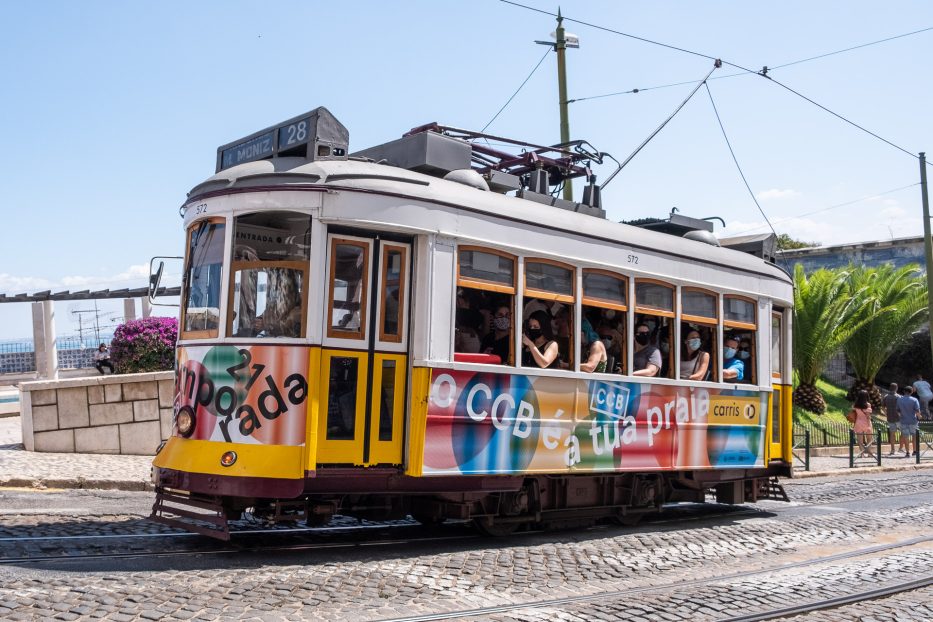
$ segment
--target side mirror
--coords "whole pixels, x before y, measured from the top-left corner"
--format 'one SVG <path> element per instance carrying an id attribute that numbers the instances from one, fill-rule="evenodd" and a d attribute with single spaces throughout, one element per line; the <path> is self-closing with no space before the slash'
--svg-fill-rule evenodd
<path id="1" fill-rule="evenodd" d="M 159 262 L 157 270 L 153 273 L 152 268 L 152 263 L 155 259 L 154 257 L 151 261 L 150 266 L 149 287 L 148 294 L 150 302 L 153 302 L 157 295 L 162 276 L 164 269 L 164 261 Z"/>
<path id="2" fill-rule="evenodd" d="M 184 258 L 175 256 L 155 256 L 150 261 L 150 270 L 148 290 L 148 297 L 150 304 L 157 306 L 179 306 L 176 304 L 171 304 L 157 303 L 156 300 L 160 297 L 168 295 L 174 296 L 179 293 L 176 291 L 166 292 L 166 288 L 161 285 L 163 275 L 165 267 L 165 261 L 160 260 L 176 260 L 181 262 Z"/>

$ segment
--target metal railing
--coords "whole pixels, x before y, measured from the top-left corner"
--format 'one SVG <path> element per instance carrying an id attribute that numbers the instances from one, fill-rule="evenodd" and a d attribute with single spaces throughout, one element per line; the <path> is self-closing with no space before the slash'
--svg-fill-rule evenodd
<path id="1" fill-rule="evenodd" d="M 806 431 L 810 432 L 811 446 L 816 447 L 847 447 L 850 442 L 851 425 L 833 422 L 809 423 L 795 423 L 793 428 L 794 436 L 803 435 Z M 882 442 L 886 443 L 890 442 L 890 434 L 886 421 L 877 419 L 872 421 L 875 431 L 881 434 Z M 925 421 L 919 423 L 919 430 L 926 435 L 933 435 L 933 422 Z"/>

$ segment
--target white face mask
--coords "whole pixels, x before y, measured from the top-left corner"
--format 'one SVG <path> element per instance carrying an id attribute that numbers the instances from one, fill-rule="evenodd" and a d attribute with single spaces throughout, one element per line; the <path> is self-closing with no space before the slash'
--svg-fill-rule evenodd
<path id="1" fill-rule="evenodd" d="M 493 322 L 496 329 L 502 331 L 508 330 L 510 326 L 510 319 L 507 317 L 496 317 Z"/>
<path id="2" fill-rule="evenodd" d="M 698 337 L 694 339 L 691 339 L 686 342 L 688 348 L 692 351 L 698 350 L 701 345 L 701 341 Z"/>
<path id="3" fill-rule="evenodd" d="M 736 348 L 726 347 L 724 349 L 724 358 L 729 359 L 734 358 L 736 353 Z"/>
<path id="4" fill-rule="evenodd" d="M 743 360 L 747 360 L 750 356 L 750 352 L 743 350 L 738 353 L 738 357 Z"/>

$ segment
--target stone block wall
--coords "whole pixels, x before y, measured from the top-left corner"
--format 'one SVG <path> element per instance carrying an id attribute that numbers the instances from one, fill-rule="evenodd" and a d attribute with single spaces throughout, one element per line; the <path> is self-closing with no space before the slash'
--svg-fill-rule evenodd
<path id="1" fill-rule="evenodd" d="M 23 440 L 26 450 L 46 452 L 154 455 L 160 442 L 170 436 L 173 416 L 174 373 L 166 372 L 110 375 L 49 381 L 26 382 L 20 385 Z"/>

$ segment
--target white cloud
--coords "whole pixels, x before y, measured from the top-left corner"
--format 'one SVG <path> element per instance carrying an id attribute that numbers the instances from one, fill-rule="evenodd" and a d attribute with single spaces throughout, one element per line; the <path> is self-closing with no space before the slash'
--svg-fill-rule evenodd
<path id="1" fill-rule="evenodd" d="M 56 290 L 71 290 L 90 289 L 94 290 L 131 288 L 148 286 L 149 264 L 130 265 L 127 269 L 109 276 L 67 275 L 58 280 L 53 280 L 42 277 L 26 276 L 18 276 L 7 274 L 0 274 L 0 293 L 13 294 L 25 292 L 30 293 L 49 289 Z M 166 273 L 163 278 L 163 286 L 171 287 L 179 284 L 180 280 L 179 275 Z"/>
<path id="2" fill-rule="evenodd" d="M 887 220 L 893 220 L 902 218 L 906 216 L 906 211 L 895 203 L 880 212 L 880 216 Z"/>
<path id="3" fill-rule="evenodd" d="M 801 195 L 801 193 L 792 189 L 771 189 L 763 191 L 756 194 L 756 198 L 760 201 L 777 200 L 795 198 Z"/>

